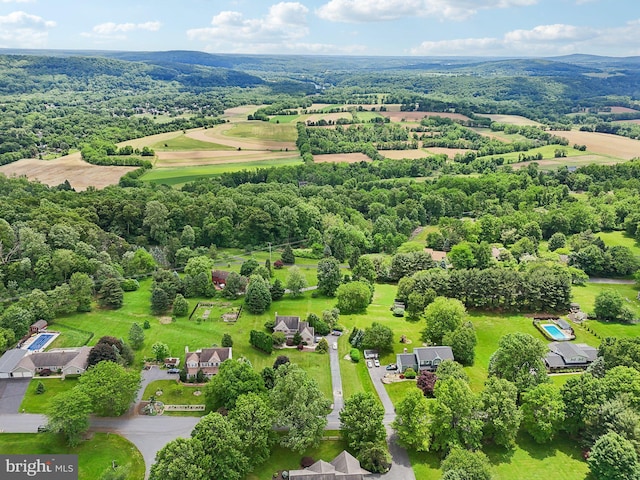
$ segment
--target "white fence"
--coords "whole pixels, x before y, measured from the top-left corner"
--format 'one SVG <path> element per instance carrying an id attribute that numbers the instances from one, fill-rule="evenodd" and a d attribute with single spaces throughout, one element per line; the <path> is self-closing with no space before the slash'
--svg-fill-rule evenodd
<path id="1" fill-rule="evenodd" d="M 165 405 L 164 407 L 164 411 L 203 411 L 206 409 L 206 405 Z"/>

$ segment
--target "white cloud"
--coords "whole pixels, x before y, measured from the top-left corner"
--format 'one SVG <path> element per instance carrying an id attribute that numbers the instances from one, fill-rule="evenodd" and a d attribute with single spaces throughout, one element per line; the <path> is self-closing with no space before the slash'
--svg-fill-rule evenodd
<path id="1" fill-rule="evenodd" d="M 31 3 L 35 1 L 36 0 L 0 0 L 0 3 Z"/>
<path id="2" fill-rule="evenodd" d="M 226 51 L 255 53 L 272 52 L 284 49 L 289 50 L 293 48 L 304 49 L 318 48 L 299 41 L 309 34 L 307 20 L 308 8 L 298 2 L 281 2 L 270 7 L 268 12 L 265 16 L 258 18 L 246 18 L 242 13 L 233 11 L 223 11 L 213 17 L 210 27 L 191 29 L 186 32 L 189 39 L 207 42 L 207 51 Z"/>
<path id="3" fill-rule="evenodd" d="M 451 20 L 464 20 L 474 15 L 480 10 L 535 5 L 539 0 L 331 0 L 316 10 L 316 14 L 323 19 L 336 22 L 361 23 L 396 20 L 402 18 L 420 16 Z"/>
<path id="4" fill-rule="evenodd" d="M 56 27 L 56 22 L 45 19 L 39 16 L 26 13 L 22 11 L 16 11 L 4 16 L 0 16 L 0 46 L 5 47 L 15 47 L 28 48 L 41 47 L 45 46 L 48 36 L 49 29 Z"/>
<path id="5" fill-rule="evenodd" d="M 100 24 L 94 26 L 91 32 L 83 32 L 81 36 L 108 39 L 124 39 L 127 37 L 124 34 L 135 31 L 149 31 L 154 32 L 159 30 L 162 26 L 161 22 L 155 21 L 149 21 L 142 23 L 121 23 L 107 22 Z"/>
<path id="6" fill-rule="evenodd" d="M 528 30 L 515 30 L 505 33 L 502 38 L 471 38 L 436 41 L 426 41 L 409 51 L 414 55 L 450 55 L 481 56 L 485 55 L 508 56 L 512 55 L 535 56 L 552 56 L 586 52 L 604 55 L 616 55 L 622 51 L 626 55 L 637 55 L 640 50 L 640 18 L 619 27 L 600 29 L 561 24 L 540 25 Z"/>

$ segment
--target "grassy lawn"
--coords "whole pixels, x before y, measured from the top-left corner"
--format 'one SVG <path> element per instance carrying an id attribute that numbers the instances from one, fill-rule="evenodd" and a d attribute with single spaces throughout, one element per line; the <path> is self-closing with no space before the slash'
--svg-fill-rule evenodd
<path id="1" fill-rule="evenodd" d="M 377 396 L 365 362 L 362 358 L 357 364 L 344 358 L 351 351 L 351 346 L 348 342 L 348 331 L 338 339 L 338 347 L 340 362 L 340 368 L 343 392 L 343 396 L 345 400 L 355 393 L 360 392 L 371 392 Z"/>
<path id="2" fill-rule="evenodd" d="M 90 440 L 85 441 L 75 448 L 68 447 L 58 435 L 48 433 L 42 434 L 6 434 L 0 434 L 0 451 L 4 454 L 78 454 L 79 466 L 78 479 L 83 480 L 94 480 L 100 478 L 112 465 L 112 461 L 121 466 L 128 466 L 129 472 L 126 480 L 143 480 L 145 473 L 145 466 L 142 456 L 136 447 L 126 439 L 115 434 L 103 433 L 95 433 Z"/>
<path id="3" fill-rule="evenodd" d="M 571 374 L 550 375 L 551 382 L 557 387 L 559 388 L 563 386 L 568 380 L 574 377 L 579 376 L 582 374 L 580 373 L 573 373 Z"/>
<path id="4" fill-rule="evenodd" d="M 634 238 L 627 236 L 625 232 L 617 231 L 611 232 L 600 232 L 595 235 L 601 238 L 608 247 L 619 246 L 625 246 L 629 248 L 636 256 L 640 256 L 640 246 Z"/>
<path id="5" fill-rule="evenodd" d="M 503 157 L 506 163 L 513 163 L 518 162 L 518 156 L 523 154 L 529 156 L 541 153 L 544 159 L 555 159 L 555 150 L 560 149 L 566 151 L 566 157 L 556 159 L 564 164 L 567 157 L 578 157 L 588 155 L 590 156 L 590 161 L 587 163 L 595 163 L 591 156 L 593 152 L 583 152 L 568 146 L 554 145 L 547 145 L 542 147 L 534 148 L 525 152 L 514 152 L 502 154 L 485 156 L 486 157 L 478 157 L 485 159 Z"/>
<path id="6" fill-rule="evenodd" d="M 143 396 L 143 400 L 148 400 L 152 395 L 156 396 L 156 400 L 160 401 L 168 405 L 199 405 L 204 404 L 204 395 L 197 396 L 193 393 L 197 391 L 202 391 L 203 387 L 182 385 L 173 380 L 158 380 L 150 383 L 145 389 Z M 156 391 L 163 391 L 162 395 L 156 395 Z"/>
<path id="7" fill-rule="evenodd" d="M 297 138 L 297 131 L 294 124 L 288 123 L 279 123 L 281 124 L 266 122 L 245 122 L 236 124 L 233 128 L 225 132 L 225 135 L 242 138 L 251 138 L 279 142 L 294 142 Z"/>
<path id="8" fill-rule="evenodd" d="M 270 123 L 279 124 L 285 124 L 297 122 L 300 120 L 300 115 L 275 115 L 271 117 L 270 117 L 269 121 Z"/>
<path id="9" fill-rule="evenodd" d="M 604 284 L 588 283 L 583 286 L 572 286 L 572 301 L 579 303 L 583 312 L 592 313 L 596 296 L 601 292 L 607 290 L 615 290 L 626 300 L 625 304 L 638 315 L 640 315 L 640 301 L 637 300 L 638 289 L 632 284 Z"/>
<path id="10" fill-rule="evenodd" d="M 223 173 L 240 171 L 245 170 L 255 170 L 259 168 L 265 168 L 277 166 L 281 166 L 301 163 L 301 160 L 297 158 L 286 158 L 282 159 L 264 160 L 244 162 L 237 162 L 226 164 L 219 164 L 202 166 L 167 168 L 157 168 L 149 171 L 140 178 L 151 183 L 164 184 L 174 186 L 180 186 L 184 184 L 195 180 L 219 175 Z"/>
<path id="11" fill-rule="evenodd" d="M 321 459 L 327 462 L 331 461 L 340 453 L 346 449 L 346 443 L 341 440 L 323 440 L 317 448 L 308 449 L 302 455 L 283 448 L 278 446 L 272 448 L 270 458 L 265 462 L 255 468 L 255 471 L 247 476 L 245 480 L 270 480 L 275 472 L 282 470 L 300 469 L 300 460 L 306 456 L 312 457 L 316 461 Z"/>
<path id="12" fill-rule="evenodd" d="M 190 138 L 185 135 L 181 135 L 174 138 L 154 143 L 151 148 L 157 151 L 177 151 L 200 150 L 206 151 L 211 150 L 237 150 L 233 147 L 227 146 L 215 143 L 201 141 L 196 139 Z"/>
<path id="13" fill-rule="evenodd" d="M 54 378 L 48 379 L 45 378 L 41 379 L 35 379 L 30 382 L 20 407 L 20 411 L 24 410 L 27 413 L 35 413 L 46 414 L 52 399 L 58 394 L 69 390 L 78 384 L 77 379 L 66 379 Z M 39 395 L 35 393 L 39 381 L 41 381 L 45 387 L 45 392 Z"/>
<path id="14" fill-rule="evenodd" d="M 584 480 L 588 478 L 589 469 L 587 464 L 582 458 L 580 448 L 571 440 L 560 438 L 548 444 L 542 445 L 536 444 L 527 434 L 521 434 L 518 439 L 517 446 L 512 452 L 494 446 L 490 446 L 483 449 L 491 461 L 493 480 L 546 480 L 551 478 L 566 480 Z M 411 450 L 409 453 L 412 465 L 417 478 L 421 480 L 437 480 L 441 478 L 440 463 L 439 457 L 433 453 L 420 453 Z"/>
<path id="15" fill-rule="evenodd" d="M 397 406 L 400 401 L 404 398 L 408 391 L 412 390 L 417 389 L 415 380 L 405 380 L 405 381 L 390 383 L 392 384 L 385 384 L 385 388 L 394 405 Z"/>

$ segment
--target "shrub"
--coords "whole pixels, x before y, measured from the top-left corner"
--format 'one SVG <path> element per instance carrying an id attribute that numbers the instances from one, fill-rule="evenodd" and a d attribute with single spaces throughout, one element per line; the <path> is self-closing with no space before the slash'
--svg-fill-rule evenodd
<path id="1" fill-rule="evenodd" d="M 355 349 L 351 349 L 350 354 L 350 355 L 352 362 L 357 363 L 360 361 L 361 357 L 360 351 L 354 348 Z"/>
<path id="2" fill-rule="evenodd" d="M 40 381 L 38 381 L 35 392 L 35 394 L 40 395 L 44 393 L 45 393 L 46 390 L 44 384 Z"/>
<path id="3" fill-rule="evenodd" d="M 417 375 L 414 369 L 410 367 L 406 369 L 406 370 L 404 373 L 405 378 L 408 379 L 415 379 Z"/>
<path id="4" fill-rule="evenodd" d="M 139 282 L 135 279 L 126 279 L 121 282 L 121 287 L 123 291 L 128 292 L 135 291 L 139 289 Z"/>
<path id="5" fill-rule="evenodd" d="M 281 269 L 284 267 L 284 263 L 282 260 L 278 259 L 273 263 L 273 267 L 276 269 Z"/>
<path id="6" fill-rule="evenodd" d="M 143 329 L 149 329 L 151 328 L 149 320 L 145 320 L 143 324 Z"/>

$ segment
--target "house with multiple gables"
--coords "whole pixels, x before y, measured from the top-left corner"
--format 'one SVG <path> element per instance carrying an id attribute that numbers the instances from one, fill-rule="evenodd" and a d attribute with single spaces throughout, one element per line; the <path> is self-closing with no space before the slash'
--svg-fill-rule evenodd
<path id="1" fill-rule="evenodd" d="M 296 316 L 279 316 L 276 311 L 275 320 L 274 332 L 282 332 L 288 340 L 292 340 L 296 332 L 300 334 L 303 342 L 305 342 L 309 345 L 313 345 L 315 341 L 315 333 L 314 328 L 309 326 L 308 322 L 300 320 L 300 317 Z"/>
<path id="2" fill-rule="evenodd" d="M 597 357 L 598 349 L 585 344 L 576 344 L 569 342 L 553 342 L 548 345 L 550 350 L 544 358 L 545 364 L 550 371 L 554 371 L 579 368 L 586 369 Z"/>
<path id="3" fill-rule="evenodd" d="M 12 377 L 32 377 L 41 373 L 59 374 L 65 377 L 71 375 L 81 375 L 87 370 L 88 358 L 91 347 L 83 346 L 84 347 L 65 349 L 53 349 L 46 352 L 37 352 L 25 355 L 20 360 L 12 372 Z"/>
<path id="4" fill-rule="evenodd" d="M 403 372 L 410 368 L 417 372 L 424 370 L 435 371 L 440 363 L 445 360 L 455 360 L 450 346 L 431 346 L 429 347 L 420 347 L 414 348 L 413 353 L 405 352 L 396 356 L 396 361 L 399 372 Z"/>
<path id="5" fill-rule="evenodd" d="M 294 480 L 363 480 L 364 476 L 370 474 L 370 472 L 361 468 L 359 461 L 347 452 L 343 451 L 335 458 L 330 462 L 320 460 L 305 469 L 289 471 L 289 479 Z"/>
<path id="6" fill-rule="evenodd" d="M 190 353 L 187 345 L 185 348 L 185 366 L 188 378 L 195 378 L 200 369 L 205 376 L 210 378 L 218 373 L 219 367 L 225 360 L 232 358 L 232 347 L 216 347 L 200 349 Z"/>

